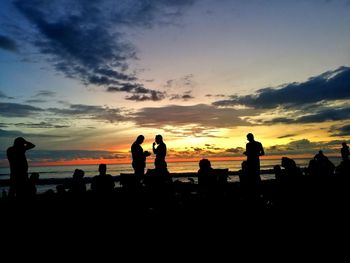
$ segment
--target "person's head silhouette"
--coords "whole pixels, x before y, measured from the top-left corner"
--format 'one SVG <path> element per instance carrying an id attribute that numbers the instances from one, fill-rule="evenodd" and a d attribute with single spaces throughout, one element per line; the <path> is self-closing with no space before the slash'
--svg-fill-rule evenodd
<path id="1" fill-rule="evenodd" d="M 78 179 L 79 178 L 83 178 L 85 173 L 84 172 L 83 170 L 79 169 L 75 169 L 73 176 L 73 178 Z"/>
<path id="2" fill-rule="evenodd" d="M 16 147 L 20 147 L 24 146 L 24 145 L 26 142 L 24 138 L 22 137 L 17 137 L 14 141 L 14 146 Z"/>
<path id="3" fill-rule="evenodd" d="M 254 140 L 254 135 L 252 133 L 248 133 L 247 135 L 247 139 L 249 142 L 253 142 Z"/>
<path id="4" fill-rule="evenodd" d="M 100 164 L 99 167 L 99 171 L 100 175 L 105 175 L 107 170 L 106 164 Z"/>
<path id="5" fill-rule="evenodd" d="M 136 140 L 136 141 L 138 144 L 142 144 L 144 141 L 144 136 L 143 135 L 139 135 Z"/>
<path id="6" fill-rule="evenodd" d="M 199 163 L 199 166 L 201 170 L 207 170 L 211 168 L 211 164 L 209 160 L 207 159 L 201 159 Z"/>
<path id="7" fill-rule="evenodd" d="M 159 144 L 163 142 L 163 139 L 161 135 L 156 135 L 155 140 L 156 143 Z"/>

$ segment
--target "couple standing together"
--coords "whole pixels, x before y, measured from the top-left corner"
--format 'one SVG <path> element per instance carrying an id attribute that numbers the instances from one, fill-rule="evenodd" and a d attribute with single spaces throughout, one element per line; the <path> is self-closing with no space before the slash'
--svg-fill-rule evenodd
<path id="1" fill-rule="evenodd" d="M 133 158 L 132 165 L 136 176 L 140 178 L 144 175 L 144 171 L 146 164 L 146 158 L 152 154 L 148 151 L 144 151 L 141 145 L 145 139 L 143 135 L 139 135 L 136 140 L 131 146 L 132 160 Z M 163 141 L 162 135 L 156 135 L 155 140 L 153 143 L 153 153 L 156 154 L 155 163 L 154 162 L 156 171 L 160 173 L 167 172 L 167 164 L 165 160 L 166 154 L 166 145 Z M 158 145 L 156 148 L 156 144 Z"/>

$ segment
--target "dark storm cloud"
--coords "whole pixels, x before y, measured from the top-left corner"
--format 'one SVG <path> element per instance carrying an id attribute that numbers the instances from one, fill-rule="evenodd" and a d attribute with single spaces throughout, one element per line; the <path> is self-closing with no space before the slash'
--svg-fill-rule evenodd
<path id="1" fill-rule="evenodd" d="M 350 136 L 350 124 L 343 126 L 334 130 L 330 130 L 330 131 L 332 134 L 332 136 Z"/>
<path id="2" fill-rule="evenodd" d="M 340 150 L 342 141 L 338 140 L 327 141 L 313 142 L 307 139 L 303 139 L 297 140 L 284 145 L 275 145 L 268 147 L 266 147 L 265 152 L 270 155 L 285 155 L 300 154 L 300 153 L 312 155 L 317 154 L 319 150 L 323 150 L 325 154 L 331 154 L 336 156 L 339 155 L 340 157 Z"/>
<path id="3" fill-rule="evenodd" d="M 196 98 L 191 95 L 191 93 L 190 95 L 191 91 L 187 92 L 183 93 L 185 94 L 180 94 L 172 95 L 170 98 L 170 100 L 180 100 L 187 101 L 191 99 L 192 99 Z"/>
<path id="4" fill-rule="evenodd" d="M 77 117 L 82 118 L 98 120 L 113 122 L 124 121 L 128 120 L 124 115 L 123 111 L 118 108 L 114 108 L 91 105 L 76 104 L 72 104 L 67 108 L 49 108 L 48 111 L 57 115 L 70 116 L 73 118 Z"/>
<path id="5" fill-rule="evenodd" d="M 163 92 L 155 91 L 151 91 L 150 94 L 145 95 L 141 94 L 134 94 L 125 98 L 126 100 L 137 101 L 159 101 L 164 99 L 165 97 L 164 93 Z"/>
<path id="6" fill-rule="evenodd" d="M 242 111 L 229 108 L 217 108 L 211 105 L 199 104 L 198 105 L 188 106 L 183 106 L 173 105 L 156 108 L 144 108 L 134 115 L 133 119 L 138 125 L 148 127 L 161 127 L 169 125 L 177 126 L 186 125 L 198 125 L 210 128 L 219 128 L 249 125 L 249 123 L 239 118 L 242 115 L 252 113 L 250 110 L 246 110 Z"/>
<path id="7" fill-rule="evenodd" d="M 289 117 L 280 117 L 269 120 L 263 121 L 265 120 L 260 120 L 261 125 L 262 124 L 270 124 L 283 123 L 287 124 L 310 123 L 319 123 L 329 121 L 339 121 L 346 120 L 350 119 L 350 107 L 346 107 L 348 108 L 331 108 L 323 109 L 319 111 L 312 114 L 305 112 L 302 114 L 308 114 L 300 117 L 291 118 Z"/>
<path id="8" fill-rule="evenodd" d="M 6 36 L 2 35 L 0 35 L 0 49 L 8 50 L 9 51 L 16 52 L 18 51 L 18 47 L 15 41 L 12 39 Z"/>
<path id="9" fill-rule="evenodd" d="M 227 106 L 244 105 L 249 107 L 271 109 L 279 106 L 286 107 L 296 107 L 307 104 L 316 103 L 322 101 L 341 100 L 350 98 L 350 67 L 341 67 L 333 71 L 326 72 L 318 76 L 310 78 L 306 82 L 298 83 L 291 83 L 279 89 L 273 88 L 267 88 L 258 90 L 256 94 L 243 96 L 231 96 L 231 99 L 227 100 L 216 101 L 213 104 L 217 106 Z"/>
<path id="10" fill-rule="evenodd" d="M 350 119 L 350 106 L 349 108 L 333 109 L 329 109 L 321 111 L 315 114 L 312 114 L 298 118 L 296 121 L 298 123 L 316 123 L 328 121 L 337 121 Z"/>
<path id="11" fill-rule="evenodd" d="M 107 92 L 123 92 L 132 93 L 132 95 L 126 97 L 127 100 L 140 101 L 158 101 L 163 99 L 166 97 L 166 93 L 164 92 L 154 90 L 146 88 L 141 84 L 128 83 L 124 83 L 118 87 L 112 86 L 107 88 Z"/>
<path id="12" fill-rule="evenodd" d="M 43 109 L 24 104 L 12 103 L 0 103 L 0 116 L 7 117 L 27 117 L 31 116 L 35 114 L 43 111 Z"/>
<path id="13" fill-rule="evenodd" d="M 57 71 L 61 72 L 67 77 L 81 80 L 85 84 L 90 84 L 106 86 L 113 85 L 123 89 L 123 83 L 137 81 L 137 77 L 132 73 L 128 72 L 128 60 L 136 58 L 135 47 L 124 38 L 123 30 L 127 27 L 150 27 L 156 24 L 168 24 L 182 14 L 185 9 L 191 5 L 194 1 L 182 1 L 161 0 L 149 1 L 137 0 L 121 1 L 103 0 L 89 1 L 77 0 L 73 1 L 69 0 L 53 1 L 34 0 L 30 1 L 18 0 L 14 2 L 16 7 L 37 31 L 38 35 L 33 43 L 41 53 L 46 55 L 50 62 L 54 64 Z M 152 90 L 150 94 L 141 96 L 138 92 L 127 98 L 134 100 L 161 99 L 160 94 Z"/>

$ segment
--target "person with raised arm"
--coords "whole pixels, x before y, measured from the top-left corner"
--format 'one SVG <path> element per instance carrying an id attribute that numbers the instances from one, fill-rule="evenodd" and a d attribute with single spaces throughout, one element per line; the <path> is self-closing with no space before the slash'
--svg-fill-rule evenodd
<path id="1" fill-rule="evenodd" d="M 9 162 L 10 168 L 10 182 L 9 197 L 15 197 L 20 198 L 24 197 L 28 193 L 27 189 L 29 184 L 28 171 L 28 163 L 25 155 L 26 151 L 31 149 L 36 146 L 32 143 L 27 141 L 22 137 L 17 137 L 14 141 L 14 145 L 7 149 L 7 157 Z"/>
<path id="2" fill-rule="evenodd" d="M 161 135 L 156 135 L 155 140 L 155 142 L 153 142 L 153 153 L 156 154 L 155 163 L 154 162 L 156 171 L 161 171 L 159 172 L 166 171 L 167 171 L 167 164 L 165 160 L 167 148 L 166 149 L 166 144 L 164 143 L 163 138 Z M 157 143 L 157 145 L 159 146 L 155 147 Z"/>

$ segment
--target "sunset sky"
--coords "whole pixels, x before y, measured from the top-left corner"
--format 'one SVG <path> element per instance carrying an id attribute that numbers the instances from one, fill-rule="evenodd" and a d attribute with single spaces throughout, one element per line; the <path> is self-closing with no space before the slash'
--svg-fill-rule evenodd
<path id="1" fill-rule="evenodd" d="M 349 142 L 350 126 L 350 0 L 296 0 L 292 1 L 270 0 L 145 0 L 1 0 L 0 5 L 0 166 L 7 166 L 6 151 L 16 137 L 21 136 L 35 144 L 36 148 L 26 154 L 33 164 L 56 164 L 129 162 L 131 144 L 140 133 L 147 137 L 142 148 L 151 151 L 155 135 L 162 134 L 168 149 L 168 160 L 200 158 L 242 158 L 248 132 L 252 132 L 263 145 L 268 157 L 289 156 L 312 156 L 322 149 L 326 155 L 339 156 L 342 141 Z"/>

